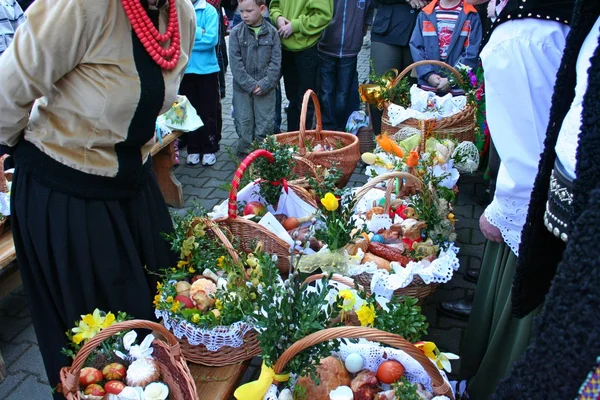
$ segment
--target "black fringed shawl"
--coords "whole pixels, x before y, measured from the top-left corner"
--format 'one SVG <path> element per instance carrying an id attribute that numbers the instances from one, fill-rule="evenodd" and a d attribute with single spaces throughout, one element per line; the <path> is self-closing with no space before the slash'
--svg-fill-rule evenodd
<path id="1" fill-rule="evenodd" d="M 525 316 L 544 302 L 544 306 L 536 321 L 532 341 L 520 361 L 516 362 L 510 374 L 500 384 L 494 396 L 498 399 L 573 399 L 600 354 L 600 45 L 596 49 L 591 60 L 588 85 L 583 104 L 582 125 L 577 154 L 576 177 L 574 182 L 572 211 L 568 244 L 564 244 L 547 231 L 543 223 L 551 172 L 556 158 L 555 147 L 562 122 L 573 100 L 576 81 L 576 62 L 582 44 L 600 14 L 600 2 L 578 0 L 573 17 L 572 29 L 568 37 L 565 52 L 557 77 L 546 140 L 532 194 L 526 223 L 523 230 L 512 294 L 513 312 L 518 317 Z"/>

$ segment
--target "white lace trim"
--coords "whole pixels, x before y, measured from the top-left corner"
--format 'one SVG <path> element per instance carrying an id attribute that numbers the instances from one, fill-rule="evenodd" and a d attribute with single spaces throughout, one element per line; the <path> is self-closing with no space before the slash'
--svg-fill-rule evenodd
<path id="1" fill-rule="evenodd" d="M 526 220 L 528 209 L 529 199 L 524 203 L 523 199 L 517 198 L 495 197 L 491 204 L 485 209 L 484 214 L 488 222 L 499 229 L 506 244 L 510 247 L 514 254 L 518 256 L 518 252 L 521 238 L 521 232 Z"/>
<path id="2" fill-rule="evenodd" d="M 219 326 L 209 329 L 201 328 L 178 316 L 174 316 L 169 310 L 155 310 L 155 314 L 158 319 L 162 318 L 166 328 L 172 331 L 175 336 L 179 339 L 186 338 L 190 344 L 196 346 L 201 344 L 205 346 L 208 351 L 217 351 L 221 348 L 227 346 L 236 348 L 241 347 L 244 343 L 244 335 L 254 328 L 244 322 L 239 321 L 229 326 Z"/>
<path id="3" fill-rule="evenodd" d="M 452 243 L 450 243 L 447 250 L 441 250 L 437 259 L 432 262 L 422 260 L 418 262 L 412 261 L 408 263 L 406 267 L 402 267 L 399 263 L 395 262 L 390 263 L 394 273 L 389 273 L 385 270 L 377 268 L 375 264 L 371 262 L 359 265 L 350 266 L 348 273 L 349 277 L 365 273 L 372 274 L 370 291 L 378 296 L 381 296 L 391 300 L 394 291 L 398 289 L 407 287 L 414 279 L 415 275 L 421 277 L 425 284 L 436 283 L 446 283 L 453 277 L 453 273 L 459 269 L 460 265 L 458 257 L 459 248 Z"/>
<path id="4" fill-rule="evenodd" d="M 398 349 L 388 347 L 384 347 L 377 343 L 371 342 L 363 339 L 359 339 L 358 343 L 352 343 L 348 340 L 342 339 L 342 343 L 338 354 L 343 361 L 349 354 L 356 353 L 361 355 L 365 362 L 364 368 L 376 373 L 379 365 L 386 360 L 395 360 L 399 362 L 404 366 L 406 378 L 413 384 L 419 383 L 423 385 L 428 392 L 433 393 L 433 390 L 430 377 L 424 369 L 418 362 L 403 351 Z M 272 385 L 262 400 L 284 400 L 278 396 L 277 386 Z M 446 375 L 444 371 L 440 372 L 445 381 L 449 383 Z M 443 400 L 448 398 L 445 396 L 437 396 L 433 399 Z"/>

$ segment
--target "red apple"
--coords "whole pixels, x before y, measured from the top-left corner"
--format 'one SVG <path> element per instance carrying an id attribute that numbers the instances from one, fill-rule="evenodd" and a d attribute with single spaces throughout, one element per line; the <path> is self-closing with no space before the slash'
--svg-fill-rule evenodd
<path id="1" fill-rule="evenodd" d="M 112 363 L 105 366 L 102 371 L 103 376 L 105 380 L 124 380 L 126 373 L 126 367 L 118 363 Z"/>
<path id="2" fill-rule="evenodd" d="M 178 301 L 182 304 L 182 308 L 194 308 L 194 305 L 192 301 L 189 297 L 181 295 L 179 295 L 175 297 L 174 300 Z"/>
<path id="3" fill-rule="evenodd" d="M 122 390 L 126 387 L 126 384 L 120 381 L 116 380 L 112 380 L 110 381 L 109 381 L 105 384 L 104 389 L 107 394 L 120 394 Z"/>
<path id="4" fill-rule="evenodd" d="M 246 204 L 243 211 L 243 215 L 248 215 L 252 214 L 258 217 L 261 217 L 265 215 L 267 211 L 266 207 L 261 203 L 257 201 L 251 201 Z"/>
<path id="5" fill-rule="evenodd" d="M 102 386 L 98 384 L 90 384 L 85 388 L 84 393 L 86 395 L 100 396 L 104 396 L 106 393 Z"/>
<path id="6" fill-rule="evenodd" d="M 85 386 L 96 383 L 102 380 L 103 376 L 102 372 L 97 369 L 89 367 L 81 369 L 79 381 L 80 385 Z"/>

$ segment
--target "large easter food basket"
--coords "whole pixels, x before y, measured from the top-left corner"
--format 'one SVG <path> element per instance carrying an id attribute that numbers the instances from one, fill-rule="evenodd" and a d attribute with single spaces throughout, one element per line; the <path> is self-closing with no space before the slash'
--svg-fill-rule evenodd
<path id="1" fill-rule="evenodd" d="M 414 128 L 420 131 L 425 140 L 422 140 L 422 147 L 428 137 L 441 138 L 449 138 L 457 140 L 459 142 L 465 141 L 474 142 L 475 117 L 476 107 L 472 104 L 467 104 L 463 110 L 451 116 L 442 118 L 439 120 L 432 119 L 428 120 L 408 119 L 397 126 L 392 126 L 390 122 L 388 111 L 390 103 L 386 102 L 383 107 L 383 112 L 381 124 L 381 133 L 386 134 L 393 135 L 403 128 Z M 404 77 L 417 67 L 423 65 L 431 64 L 440 66 L 448 70 L 460 81 L 462 80 L 459 72 L 450 65 L 440 61 L 434 60 L 422 60 L 414 63 L 404 69 L 393 81 L 392 86 L 396 86 Z"/>
<path id="2" fill-rule="evenodd" d="M 114 324 L 102 330 L 88 341 L 78 352 L 70 367 L 63 367 L 60 372 L 61 392 L 67 400 L 79 400 L 83 398 L 79 388 L 79 381 L 81 369 L 90 354 L 107 339 L 121 332 L 136 329 L 148 329 L 156 332 L 161 335 L 163 339 L 155 339 L 152 343 L 153 350 L 152 357 L 158 364 L 162 381 L 168 386 L 171 400 L 189 400 L 198 399 L 195 384 L 185 359 L 181 352 L 180 344 L 170 331 L 161 325 L 154 322 L 142 320 L 131 320 Z"/>
<path id="3" fill-rule="evenodd" d="M 392 353 L 396 350 L 401 350 L 400 354 L 405 362 L 406 371 L 413 376 L 419 376 L 427 382 L 436 396 L 444 396 L 453 400 L 454 396 L 449 383 L 434 363 L 418 348 L 400 336 L 377 329 L 365 327 L 346 326 L 325 329 L 311 334 L 296 342 L 281 354 L 273 368 L 275 374 L 283 374 L 286 370 L 286 366 L 297 354 L 314 345 L 336 339 L 362 339 L 382 344 L 390 347 L 379 347 L 373 343 L 357 344 L 363 348 L 361 354 L 365 360 L 365 368 L 372 370 L 383 359 L 393 359 Z M 268 400 L 277 400 L 277 388 L 278 382 L 275 380 L 264 398 Z M 341 348 L 339 356 L 343 359 L 346 355 Z M 408 362 L 417 364 L 414 368 L 409 368 Z"/>
<path id="4" fill-rule="evenodd" d="M 260 149 L 249 154 L 240 164 L 232 180 L 228 201 L 228 216 L 215 220 L 218 224 L 227 228 L 237 240 L 241 250 L 245 252 L 252 252 L 256 246 L 258 241 L 262 242 L 264 251 L 278 256 L 278 268 L 283 273 L 287 273 L 289 269 L 290 245 L 265 227 L 251 220 L 238 216 L 238 208 L 237 195 L 243 175 L 254 160 L 260 157 L 264 157 L 273 163 L 274 159 L 272 153 L 266 150 Z M 292 190 L 301 199 L 307 203 L 317 207 L 315 201 L 308 191 L 293 183 L 287 184 L 288 190 Z M 307 162 L 302 165 L 311 166 Z"/>
<path id="5" fill-rule="evenodd" d="M 409 173 L 396 171 L 388 174 L 381 175 L 371 180 L 358 190 L 356 196 L 358 200 L 372 190 L 377 190 L 377 185 L 387 181 L 387 187 L 385 193 L 382 215 L 388 216 L 393 203 L 398 202 L 408 187 L 411 187 L 410 191 L 416 191 L 417 193 L 423 190 L 421 180 L 415 176 Z M 407 286 L 393 290 L 393 294 L 397 296 L 407 296 L 416 298 L 421 302 L 427 297 L 434 293 L 439 285 L 436 281 L 427 283 L 416 273 L 412 280 Z M 365 272 L 352 277 L 356 282 L 366 288 L 371 288 L 371 283 L 373 275 Z M 394 190 L 401 194 L 393 202 L 391 199 L 391 195 Z M 452 258 L 452 262 L 457 261 L 454 253 L 450 252 L 448 258 Z"/>
<path id="6" fill-rule="evenodd" d="M 187 361 L 208 366 L 223 366 L 235 364 L 252 358 L 261 353 L 256 331 L 245 322 L 239 321 L 229 325 L 222 325 L 211 328 L 204 328 L 196 325 L 169 310 L 162 310 L 156 309 L 156 317 L 161 319 L 167 329 L 171 330 L 180 343 L 181 350 Z M 225 234 L 215 222 L 208 219 L 202 219 L 209 230 L 207 234 L 214 236 L 215 240 L 221 243 L 235 264 L 240 264 L 239 257 L 233 246 Z"/>
<path id="7" fill-rule="evenodd" d="M 300 119 L 300 130 L 296 132 L 288 132 L 275 135 L 275 139 L 280 143 L 297 146 L 299 150 L 299 155 L 307 159 L 316 165 L 328 168 L 335 166 L 344 172 L 338 183 L 339 188 L 345 186 L 360 160 L 360 145 L 359 140 L 355 135 L 343 132 L 323 130 L 320 106 L 317 96 L 312 90 L 308 90 L 304 95 Z M 315 106 L 316 130 L 306 130 L 308 105 L 311 98 Z M 294 173 L 302 177 L 312 172 L 305 164 L 297 164 L 294 168 Z M 311 151 L 318 145 L 323 147 L 322 151 Z"/>

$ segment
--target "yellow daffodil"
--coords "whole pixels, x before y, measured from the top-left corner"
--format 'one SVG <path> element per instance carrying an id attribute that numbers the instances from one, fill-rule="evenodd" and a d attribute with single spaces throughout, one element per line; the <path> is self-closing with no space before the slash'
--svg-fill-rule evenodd
<path id="1" fill-rule="evenodd" d="M 171 305 L 170 311 L 175 313 L 178 312 L 181 306 L 181 303 L 179 301 L 175 301 L 172 306 Z"/>
<path id="2" fill-rule="evenodd" d="M 339 206 L 339 202 L 338 200 L 333 193 L 328 193 L 320 200 L 322 205 L 329 211 L 333 211 L 337 210 Z"/>
<path id="3" fill-rule="evenodd" d="M 356 302 L 356 298 L 353 292 L 349 289 L 344 289 L 339 291 L 338 296 L 343 299 L 343 304 L 339 307 L 344 311 L 351 311 L 353 308 Z"/>
<path id="4" fill-rule="evenodd" d="M 174 301 L 173 296 L 169 296 L 166 298 L 166 302 L 168 303 L 172 303 Z"/>
<path id="5" fill-rule="evenodd" d="M 154 297 L 154 299 L 153 303 L 156 307 L 160 301 L 161 297 L 159 294 Z"/>
<path id="6" fill-rule="evenodd" d="M 426 356 L 433 361 L 439 369 L 446 370 L 448 373 L 452 371 L 450 360 L 455 360 L 460 358 L 458 356 L 452 353 L 444 353 L 440 352 L 435 343 L 431 342 L 419 342 L 414 345 L 423 351 Z"/>
<path id="7" fill-rule="evenodd" d="M 194 314 L 192 317 L 192 322 L 194 323 L 198 323 L 200 320 L 200 315 L 198 314 Z"/>
<path id="8" fill-rule="evenodd" d="M 159 291 L 163 288 L 163 284 L 161 282 L 157 282 L 157 290 Z"/>
<path id="9" fill-rule="evenodd" d="M 221 310 L 223 308 L 223 304 L 221 300 L 219 299 L 218 298 L 215 302 L 215 308 L 219 310 Z"/>
<path id="10" fill-rule="evenodd" d="M 115 322 L 115 314 L 109 313 L 103 317 L 99 309 L 95 309 L 93 313 L 82 316 L 82 319 L 76 327 L 72 328 L 72 332 L 76 334 L 73 337 L 73 343 L 79 344 L 83 341 L 91 338 L 97 334 L 101 330 L 111 325 Z"/>
<path id="11" fill-rule="evenodd" d="M 437 359 L 436 358 L 435 351 L 438 347 L 432 342 L 418 342 L 414 345 L 418 348 L 429 358 L 433 360 Z"/>
<path id="12" fill-rule="evenodd" d="M 222 269 L 224 264 L 225 256 L 222 256 L 217 259 L 217 267 L 221 269 Z"/>
<path id="13" fill-rule="evenodd" d="M 376 315 L 374 306 L 372 304 L 370 305 L 363 304 L 356 312 L 358 318 L 362 326 L 373 326 L 375 318 Z"/>
<path id="14" fill-rule="evenodd" d="M 188 265 L 189 263 L 188 261 L 180 260 L 177 264 L 177 268 L 181 269 L 182 268 Z"/>
<path id="15" fill-rule="evenodd" d="M 188 270 L 189 273 L 192 274 L 196 272 L 196 270 L 192 267 L 191 266 Z"/>

